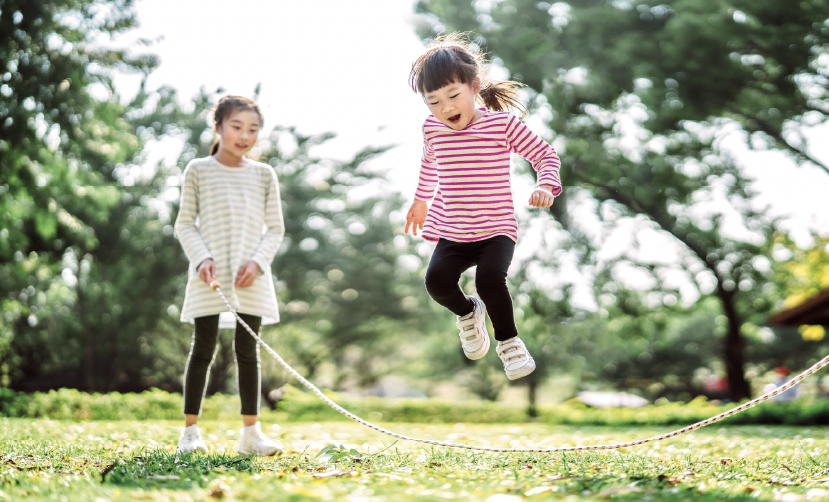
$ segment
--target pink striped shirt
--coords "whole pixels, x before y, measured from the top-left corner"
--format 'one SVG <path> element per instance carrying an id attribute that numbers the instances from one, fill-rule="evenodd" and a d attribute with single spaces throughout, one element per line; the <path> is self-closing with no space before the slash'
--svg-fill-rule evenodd
<path id="1" fill-rule="evenodd" d="M 422 234 L 425 239 L 435 242 L 441 238 L 458 242 L 479 241 L 503 234 L 517 242 L 517 221 L 515 217 L 510 181 L 510 153 L 514 152 L 531 162 L 538 174 L 537 185 L 553 185 L 553 195 L 559 195 L 562 189 L 559 175 L 560 161 L 554 149 L 530 130 L 513 113 L 485 110 L 485 116 L 460 131 L 456 131 L 430 115 L 423 125 L 424 147 L 420 176 L 415 198 L 427 202 L 434 198 L 426 218 Z"/>

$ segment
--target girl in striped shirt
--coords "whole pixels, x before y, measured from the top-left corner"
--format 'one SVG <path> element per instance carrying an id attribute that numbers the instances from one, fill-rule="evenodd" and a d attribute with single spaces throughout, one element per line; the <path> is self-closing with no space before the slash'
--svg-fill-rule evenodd
<path id="1" fill-rule="evenodd" d="M 517 379 L 534 372 L 535 362 L 518 336 L 514 319 L 513 306 L 506 279 L 517 239 L 517 227 L 510 185 L 510 154 L 514 152 L 529 160 L 537 172 L 537 185 L 529 200 L 529 205 L 538 208 L 549 208 L 562 189 L 559 176 L 560 162 L 553 148 L 527 128 L 516 116 L 505 110 L 510 108 L 526 111 L 518 100 L 516 82 L 493 82 L 487 79 L 482 56 L 469 48 L 459 35 L 450 35 L 434 40 L 414 63 L 410 75 L 410 83 L 414 91 L 421 94 L 430 112 L 422 128 L 424 143 L 420 176 L 414 202 L 407 214 L 405 233 L 411 228 L 414 236 L 420 228 L 424 239 L 438 242 L 428 266 L 425 283 L 431 297 L 456 315 L 463 352 L 472 360 L 483 358 L 491 346 L 484 319 L 488 308 L 497 343 L 496 352 L 503 362 L 508 379 Z M 476 265 L 476 289 L 480 298 L 465 295 L 458 283 L 462 272 Z"/>
<path id="2" fill-rule="evenodd" d="M 244 157 L 255 145 L 263 118 L 258 106 L 246 97 L 226 96 L 220 100 L 214 112 L 216 138 L 209 157 L 192 160 L 185 169 L 179 212 L 175 225 L 175 232 L 190 262 L 187 288 L 181 315 L 181 321 L 194 323 L 195 327 L 183 383 L 185 424 L 177 450 L 183 454 L 207 450 L 197 425 L 210 367 L 217 351 L 218 329 L 236 327 L 234 349 L 243 424 L 237 449 L 240 454 L 269 456 L 282 451 L 282 445 L 264 434 L 258 421 L 261 382 L 258 344 L 226 309 L 221 299 L 208 285 L 214 278 L 219 280 L 228 298 L 246 324 L 256 331 L 264 324 L 277 322 L 279 317 L 270 265 L 283 238 L 284 229 L 278 183 L 271 166 Z"/>

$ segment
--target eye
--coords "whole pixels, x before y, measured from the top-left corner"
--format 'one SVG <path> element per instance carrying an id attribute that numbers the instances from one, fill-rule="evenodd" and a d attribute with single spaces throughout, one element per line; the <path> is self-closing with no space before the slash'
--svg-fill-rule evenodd
<path id="1" fill-rule="evenodd" d="M 451 99 L 453 99 L 457 97 L 457 95 L 458 97 L 460 93 L 456 94 L 454 96 L 450 96 Z"/>
<path id="2" fill-rule="evenodd" d="M 435 103 L 430 103 L 430 105 L 436 105 L 439 103 L 437 102 L 433 102 Z"/>

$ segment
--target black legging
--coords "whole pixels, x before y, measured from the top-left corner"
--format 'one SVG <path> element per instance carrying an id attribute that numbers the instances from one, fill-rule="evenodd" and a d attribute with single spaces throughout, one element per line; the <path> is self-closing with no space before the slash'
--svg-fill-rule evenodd
<path id="1" fill-rule="evenodd" d="M 429 263 L 425 280 L 427 291 L 434 300 L 458 316 L 463 316 L 473 311 L 475 305 L 466 296 L 459 286 L 459 280 L 463 272 L 473 266 L 477 265 L 475 282 L 478 295 L 485 305 L 495 331 L 494 336 L 498 342 L 517 336 L 512 301 L 507 285 L 507 272 L 514 254 L 515 244 L 508 236 L 496 236 L 482 241 L 470 242 L 457 242 L 440 239 Z"/>
<path id="2" fill-rule="evenodd" d="M 217 351 L 219 314 L 194 319 L 195 327 L 191 349 L 185 371 L 184 386 L 184 414 L 199 415 L 207 384 L 208 373 Z M 237 379 L 240 398 L 242 415 L 259 415 L 261 386 L 259 350 L 257 342 L 237 321 L 235 339 L 233 343 L 237 372 Z M 261 317 L 244 314 L 238 315 L 258 334 L 261 323 Z"/>

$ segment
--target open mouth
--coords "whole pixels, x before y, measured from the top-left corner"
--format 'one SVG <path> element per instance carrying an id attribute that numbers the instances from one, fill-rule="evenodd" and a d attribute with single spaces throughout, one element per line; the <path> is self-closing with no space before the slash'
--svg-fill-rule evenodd
<path id="1" fill-rule="evenodd" d="M 460 121 L 461 115 L 459 114 L 457 114 L 448 118 L 448 121 L 454 124 L 458 123 Z"/>

